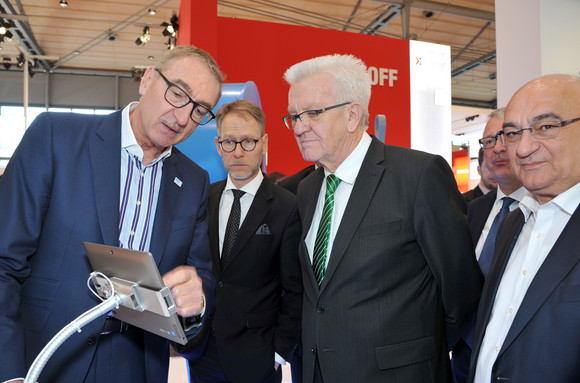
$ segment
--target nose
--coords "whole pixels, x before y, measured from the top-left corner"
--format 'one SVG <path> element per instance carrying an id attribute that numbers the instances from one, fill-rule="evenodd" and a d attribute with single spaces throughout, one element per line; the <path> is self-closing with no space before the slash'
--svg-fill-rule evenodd
<path id="1" fill-rule="evenodd" d="M 531 129 L 529 128 L 527 129 L 523 129 L 521 138 L 520 139 L 515 146 L 516 146 L 517 155 L 520 157 L 526 157 L 537 150 L 540 144 L 539 140 L 536 139 L 531 133 Z"/>
<path id="2" fill-rule="evenodd" d="M 245 152 L 242 147 L 241 143 L 237 143 L 235 148 L 233 152 L 234 156 L 238 158 L 243 156 Z"/>
<path id="3" fill-rule="evenodd" d="M 174 114 L 176 118 L 179 125 L 183 126 L 187 124 L 191 118 L 191 113 L 193 109 L 193 104 L 189 103 L 191 104 L 186 105 L 183 107 L 174 109 Z"/>
<path id="4" fill-rule="evenodd" d="M 293 127 L 293 129 L 295 136 L 299 136 L 303 134 L 305 132 L 310 129 L 310 126 L 305 124 L 299 117 L 294 124 Z"/>

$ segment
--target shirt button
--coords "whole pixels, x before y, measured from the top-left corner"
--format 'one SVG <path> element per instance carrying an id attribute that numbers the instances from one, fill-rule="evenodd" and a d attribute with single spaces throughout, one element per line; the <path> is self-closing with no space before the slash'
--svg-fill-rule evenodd
<path id="1" fill-rule="evenodd" d="M 541 233 L 537 233 L 536 236 L 537 238 L 541 238 L 542 234 Z"/>
<path id="2" fill-rule="evenodd" d="M 499 352 L 500 351 L 500 347 L 498 346 L 496 346 L 495 349 L 496 352 Z"/>
<path id="3" fill-rule="evenodd" d="M 141 202 L 142 201 L 137 201 L 136 204 L 138 206 L 140 206 Z"/>
<path id="4" fill-rule="evenodd" d="M 529 272 L 527 271 L 529 270 L 523 270 L 522 273 L 524 276 L 527 276 Z"/>
<path id="5" fill-rule="evenodd" d="M 142 177 L 144 177 L 144 173 L 142 170 L 140 173 L 141 178 Z"/>
<path id="6" fill-rule="evenodd" d="M 509 311 L 510 314 L 513 314 L 514 310 L 514 309 L 510 307 L 508 311 Z"/>
<path id="7" fill-rule="evenodd" d="M 218 283 L 218 287 L 220 287 L 220 288 L 224 287 L 224 283 L 221 281 L 219 282 Z"/>
<path id="8" fill-rule="evenodd" d="M 130 233 L 130 236 L 134 236 L 135 234 L 134 230 L 133 232 L 132 230 Z"/>

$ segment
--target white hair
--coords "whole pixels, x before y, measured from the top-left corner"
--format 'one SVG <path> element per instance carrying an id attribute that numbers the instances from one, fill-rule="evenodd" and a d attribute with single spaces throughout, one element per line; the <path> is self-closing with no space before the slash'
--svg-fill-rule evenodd
<path id="1" fill-rule="evenodd" d="M 303 61 L 294 65 L 287 69 L 284 75 L 284 79 L 291 85 L 292 85 L 302 80 L 316 75 L 325 74 L 329 75 L 333 82 L 332 86 L 337 103 L 348 102 L 359 102 L 362 106 L 363 112 L 360 127 L 365 130 L 368 126 L 369 114 L 368 110 L 371 94 L 371 77 L 367 70 L 366 66 L 362 60 L 352 55 L 343 55 L 335 54 L 318 57 Z"/>

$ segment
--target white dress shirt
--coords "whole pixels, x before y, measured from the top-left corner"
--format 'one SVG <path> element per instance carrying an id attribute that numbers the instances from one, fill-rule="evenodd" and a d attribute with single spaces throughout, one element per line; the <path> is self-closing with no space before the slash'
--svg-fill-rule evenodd
<path id="1" fill-rule="evenodd" d="M 362 137 L 356 148 L 353 151 L 341 164 L 334 173 L 341 181 L 335 191 L 334 204 L 331 220 L 331 228 L 328 245 L 328 251 L 326 255 L 326 267 L 329 261 L 332 250 L 334 239 L 343 216 L 360 169 L 372 140 L 368 134 L 364 132 Z M 324 180 L 320 191 L 311 226 L 305 240 L 311 262 L 313 258 L 313 251 L 317 232 L 323 209 L 326 190 L 326 181 Z M 325 176 L 332 174 L 325 170 Z"/>
<path id="2" fill-rule="evenodd" d="M 476 255 L 476 259 L 479 260 L 482 250 L 492 225 L 495 218 L 499 212 L 503 204 L 502 198 L 508 195 L 505 195 L 498 186 L 496 199 L 491 210 L 478 240 L 475 250 Z M 510 206 L 510 212 L 514 210 L 518 207 L 518 202 L 521 201 L 528 191 L 523 186 L 508 196 L 516 200 Z"/>
<path id="3" fill-rule="evenodd" d="M 220 200 L 219 209 L 218 225 L 219 235 L 219 242 L 220 258 L 221 256 L 226 228 L 228 220 L 234 200 L 232 189 L 237 189 L 228 174 L 228 176 L 225 187 Z M 245 192 L 240 199 L 240 207 L 241 211 L 240 222 L 240 228 L 249 210 L 255 196 L 262 182 L 264 177 L 261 171 L 258 171 L 256 177 L 239 189 Z"/>
<path id="4" fill-rule="evenodd" d="M 489 383 L 491 379 L 492 369 L 520 306 L 525 297 L 528 288 L 580 202 L 580 183 L 545 204 L 541 205 L 528 193 L 521 201 L 519 206 L 523 213 L 525 222 L 500 282 L 477 360 L 476 371 L 474 383 Z"/>

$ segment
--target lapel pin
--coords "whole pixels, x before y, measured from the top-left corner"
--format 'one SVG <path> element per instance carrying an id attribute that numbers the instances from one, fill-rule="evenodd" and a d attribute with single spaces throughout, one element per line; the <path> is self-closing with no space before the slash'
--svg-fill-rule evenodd
<path id="1" fill-rule="evenodd" d="M 182 182 L 179 178 L 175 177 L 174 179 L 174 183 L 179 187 L 181 187 L 183 183 Z"/>

